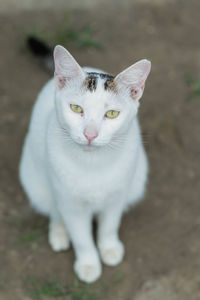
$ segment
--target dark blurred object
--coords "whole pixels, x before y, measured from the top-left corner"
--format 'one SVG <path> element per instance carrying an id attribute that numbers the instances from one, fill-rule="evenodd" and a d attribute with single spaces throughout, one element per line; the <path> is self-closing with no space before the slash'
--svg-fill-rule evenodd
<path id="1" fill-rule="evenodd" d="M 44 42 L 33 36 L 28 36 L 27 39 L 27 45 L 29 49 L 34 56 L 38 57 L 41 63 L 41 64 L 45 69 L 47 71 L 52 75 L 54 70 L 53 54 L 52 53 L 53 51 L 51 47 L 50 47 Z"/>
<path id="2" fill-rule="evenodd" d="M 43 57 L 51 54 L 52 51 L 50 47 L 48 46 L 43 42 L 36 38 L 32 36 L 29 36 L 27 39 L 27 43 L 29 48 L 32 52 L 34 54 L 37 56 L 41 56 Z"/>

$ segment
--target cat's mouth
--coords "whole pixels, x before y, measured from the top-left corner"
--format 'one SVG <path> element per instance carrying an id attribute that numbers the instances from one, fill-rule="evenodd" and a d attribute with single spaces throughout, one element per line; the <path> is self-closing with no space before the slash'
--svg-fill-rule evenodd
<path id="1" fill-rule="evenodd" d="M 84 151 L 92 151 L 96 149 L 102 148 L 104 145 L 103 144 L 95 143 L 84 143 L 80 145 L 82 146 Z"/>

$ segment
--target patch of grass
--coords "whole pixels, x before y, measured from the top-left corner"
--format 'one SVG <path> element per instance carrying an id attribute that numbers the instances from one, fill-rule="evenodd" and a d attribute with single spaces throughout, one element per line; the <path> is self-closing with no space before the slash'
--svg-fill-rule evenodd
<path id="1" fill-rule="evenodd" d="M 41 300 L 46 297 L 59 297 L 64 296 L 65 298 L 63 299 L 78 300 L 98 300 L 99 298 L 96 292 L 94 291 L 92 286 L 81 282 L 76 278 L 69 285 L 65 285 L 58 281 L 40 281 L 34 278 L 29 278 L 29 279 L 25 281 L 25 287 L 32 299 L 37 300 Z"/>
<path id="2" fill-rule="evenodd" d="M 22 222 L 21 223 L 21 229 L 22 233 L 20 237 L 18 238 L 18 242 L 22 245 L 27 245 L 35 243 L 43 242 L 47 234 L 48 229 L 47 220 L 44 218 L 36 217 L 38 218 L 22 220 L 24 221 Z M 24 229 L 25 227 L 25 231 Z"/>
<path id="3" fill-rule="evenodd" d="M 189 86 L 193 84 L 195 82 L 195 78 L 193 74 L 191 73 L 187 73 L 185 76 L 185 80 L 186 82 Z"/>
<path id="4" fill-rule="evenodd" d="M 28 231 L 26 232 L 18 238 L 18 242 L 22 245 L 28 245 L 26 246 L 30 245 L 34 244 L 34 243 L 39 245 L 39 244 L 43 243 L 46 236 L 46 232 L 44 235 L 43 232 L 38 230 L 33 230 L 35 231 Z"/>
<path id="5" fill-rule="evenodd" d="M 62 44 L 67 45 L 70 43 L 74 43 L 75 46 L 79 48 L 93 48 L 100 49 L 103 47 L 102 46 L 94 37 L 95 31 L 91 26 L 87 26 L 83 28 L 78 30 L 77 29 L 67 28 L 61 31 L 57 31 L 57 33 L 55 35 L 54 44 Z"/>
<path id="6" fill-rule="evenodd" d="M 44 297 L 56 297 L 66 295 L 67 291 L 66 287 L 61 284 L 60 282 L 56 281 L 48 281 L 40 282 L 37 280 L 33 278 L 29 278 L 25 283 L 25 286 L 29 293 L 31 297 L 35 300 L 39 300 L 43 298 Z"/>
<path id="7" fill-rule="evenodd" d="M 28 31 L 28 35 L 30 35 L 36 37 L 40 40 L 44 42 L 45 42 L 49 41 L 47 40 L 51 38 L 51 34 L 44 29 L 40 28 L 35 25 L 31 27 Z"/>
<path id="8" fill-rule="evenodd" d="M 42 300 L 47 298 L 56 297 L 61 297 L 66 300 L 96 300 L 107 299 L 109 291 L 124 280 L 124 273 L 121 271 L 117 271 L 114 275 L 110 282 L 105 281 L 102 279 L 93 285 L 81 282 L 76 276 L 73 281 L 72 281 L 67 284 L 62 283 L 57 280 L 39 280 L 35 278 L 30 277 L 26 280 L 24 284 L 27 291 L 30 296 L 35 300 Z"/>
<path id="9" fill-rule="evenodd" d="M 185 79 L 185 80 L 190 89 L 190 98 L 195 99 L 199 99 L 200 101 L 200 80 L 197 80 L 194 75 L 195 74 L 190 73 L 186 74 Z"/>
<path id="10" fill-rule="evenodd" d="M 96 40 L 94 36 L 95 34 L 95 30 L 94 28 L 90 26 L 86 26 L 82 28 L 78 29 L 72 28 L 67 25 L 63 25 L 60 30 L 58 30 L 54 32 L 48 32 L 42 29 L 43 28 L 40 29 L 35 27 L 30 29 L 27 33 L 28 36 L 33 36 L 46 43 L 55 46 L 56 44 L 60 44 L 64 46 L 69 47 L 69 45 L 72 45 L 78 48 L 84 49 L 93 48 L 100 50 L 104 48 L 103 47 L 101 43 Z"/>
<path id="11" fill-rule="evenodd" d="M 38 236 L 37 236 L 33 234 L 29 233 L 30 234 L 25 234 L 19 238 L 20 243 L 25 244 L 31 244 L 37 241 L 38 240 Z"/>
<path id="12" fill-rule="evenodd" d="M 84 283 L 80 282 L 78 279 L 74 279 L 74 280 L 70 287 L 69 288 L 69 294 L 72 300 L 97 300 L 98 298 L 98 297 L 97 293 L 93 290 L 91 285 Z"/>
<path id="13" fill-rule="evenodd" d="M 10 223 L 17 224 L 15 225 L 23 223 L 24 219 L 20 217 L 14 216 L 10 216 L 3 218 L 6 219 L 4 220 Z"/>

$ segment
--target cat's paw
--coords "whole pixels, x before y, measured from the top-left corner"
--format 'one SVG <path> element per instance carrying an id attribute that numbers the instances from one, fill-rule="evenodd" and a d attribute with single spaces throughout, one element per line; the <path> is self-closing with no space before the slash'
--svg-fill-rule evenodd
<path id="1" fill-rule="evenodd" d="M 104 264 L 108 265 L 109 266 L 115 266 L 122 262 L 124 256 L 125 250 L 124 251 L 124 246 L 121 241 L 120 242 L 119 240 L 112 243 L 108 243 L 102 244 L 99 247 L 101 258 Z"/>
<path id="2" fill-rule="evenodd" d="M 82 262 L 76 261 L 74 265 L 74 269 L 79 279 L 87 283 L 91 283 L 97 280 L 100 276 L 102 272 L 101 264 L 98 260 L 93 262 L 92 261 L 88 262 Z"/>
<path id="3" fill-rule="evenodd" d="M 62 223 L 58 223 L 51 226 L 50 225 L 49 234 L 49 243 L 51 246 L 52 250 L 53 250 L 56 252 L 67 250 L 70 246 L 70 242 L 68 234 L 66 230 L 66 229 Z"/>

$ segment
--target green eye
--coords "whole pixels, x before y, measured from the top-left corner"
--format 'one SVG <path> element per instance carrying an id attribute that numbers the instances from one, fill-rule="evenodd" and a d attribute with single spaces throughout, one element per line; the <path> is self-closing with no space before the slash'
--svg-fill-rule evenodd
<path id="1" fill-rule="evenodd" d="M 108 118 L 113 119 L 117 117 L 118 117 L 119 113 L 119 111 L 114 110 L 110 110 L 106 112 L 105 116 Z"/>
<path id="2" fill-rule="evenodd" d="M 83 113 L 83 109 L 80 107 L 82 106 L 71 104 L 70 105 L 71 110 L 77 113 Z"/>

